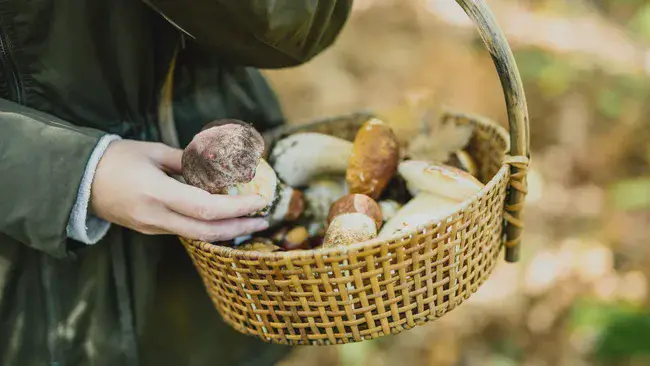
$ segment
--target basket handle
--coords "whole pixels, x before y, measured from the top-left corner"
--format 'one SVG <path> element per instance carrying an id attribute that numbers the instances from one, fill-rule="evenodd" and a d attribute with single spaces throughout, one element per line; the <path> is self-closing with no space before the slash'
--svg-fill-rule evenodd
<path id="1" fill-rule="evenodd" d="M 505 259 L 509 262 L 518 262 L 520 254 L 520 243 L 523 226 L 522 217 L 522 210 L 527 190 L 526 176 L 530 157 L 529 126 L 529 119 L 525 95 L 520 75 L 513 55 L 504 33 L 500 28 L 492 12 L 483 0 L 456 0 L 478 29 L 480 35 L 492 58 L 500 79 L 504 94 L 509 122 L 510 144 L 510 151 L 504 162 L 510 166 L 510 175 L 504 215 L 505 251 Z"/>

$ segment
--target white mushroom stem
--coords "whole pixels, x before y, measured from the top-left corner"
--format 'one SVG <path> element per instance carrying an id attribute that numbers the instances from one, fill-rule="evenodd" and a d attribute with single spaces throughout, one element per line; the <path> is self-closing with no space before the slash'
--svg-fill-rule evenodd
<path id="1" fill-rule="evenodd" d="M 338 181 L 333 179 L 318 179 L 309 183 L 308 188 L 304 190 L 305 206 L 305 215 L 309 217 L 313 222 L 323 223 L 324 224 L 328 216 L 330 208 L 336 201 L 347 193 L 347 188 L 344 180 L 342 179 Z"/>
<path id="2" fill-rule="evenodd" d="M 443 218 L 453 212 L 462 201 L 452 200 L 441 196 L 425 193 L 421 193 L 412 199 L 405 205 L 389 220 L 385 223 L 379 233 L 378 238 L 383 239 L 387 239 L 401 232 L 407 232 L 430 222 L 434 222 Z"/>
<path id="3" fill-rule="evenodd" d="M 277 142 L 271 151 L 270 160 L 280 179 L 291 187 L 301 187 L 306 185 L 314 178 L 323 174 L 345 174 L 352 151 L 353 143 L 339 138 L 319 133 L 296 133 Z"/>
<path id="4" fill-rule="evenodd" d="M 292 200 L 295 198 L 294 193 L 294 189 L 288 186 L 281 184 L 278 194 L 279 197 L 275 204 L 274 208 L 272 209 L 268 218 L 270 225 L 274 225 L 284 221 L 286 217 L 290 210 L 292 204 Z"/>
<path id="5" fill-rule="evenodd" d="M 253 194 L 260 195 L 267 203 L 267 210 L 275 200 L 279 182 L 275 173 L 269 164 L 264 159 L 260 159 L 260 161 L 257 165 L 253 179 L 249 182 L 236 184 L 227 188 L 226 193 L 232 196 Z"/>
<path id="6" fill-rule="evenodd" d="M 410 160 L 402 162 L 397 169 L 405 180 L 408 188 L 415 197 L 410 201 L 390 220 L 384 225 L 379 235 L 380 238 L 388 238 L 402 231 L 408 231 L 427 223 L 442 219 L 455 211 L 460 204 L 483 188 L 483 184 L 467 172 L 449 166 L 432 164 L 425 161 Z"/>

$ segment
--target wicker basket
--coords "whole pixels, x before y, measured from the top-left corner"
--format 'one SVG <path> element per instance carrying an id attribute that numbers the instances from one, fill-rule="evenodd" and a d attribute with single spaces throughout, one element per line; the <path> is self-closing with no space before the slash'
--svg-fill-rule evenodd
<path id="1" fill-rule="evenodd" d="M 477 25 L 481 35 L 493 58 L 503 86 L 510 124 L 510 137 L 500 125 L 483 118 L 451 112 L 443 114 L 444 123 L 474 124 L 476 128 L 467 150 L 477 162 L 480 180 L 486 184 L 482 190 L 462 204 L 457 211 L 445 218 L 386 241 L 374 240 L 336 248 L 269 253 L 247 252 L 223 246 L 181 238 L 221 316 L 236 330 L 273 343 L 300 345 L 336 344 L 361 341 L 399 332 L 441 317 L 470 297 L 488 277 L 498 260 L 502 247 L 506 246 L 505 257 L 508 262 L 517 262 L 521 230 L 520 213 L 526 191 L 525 175 L 528 162 L 528 120 L 524 93 L 514 60 L 505 38 L 485 4 L 479 0 L 456 0 Z M 266 136 L 271 144 L 279 138 L 298 131 L 316 131 L 352 140 L 361 124 L 372 114 L 359 113 L 278 130 Z"/>

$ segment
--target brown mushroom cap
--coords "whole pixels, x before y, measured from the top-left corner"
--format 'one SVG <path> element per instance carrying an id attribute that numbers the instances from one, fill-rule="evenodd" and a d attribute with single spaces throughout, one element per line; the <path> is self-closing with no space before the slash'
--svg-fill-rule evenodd
<path id="1" fill-rule="evenodd" d="M 358 193 L 367 195 L 377 200 L 396 172 L 399 159 L 399 146 L 397 138 L 390 126 L 378 119 L 371 119 L 360 128 L 355 138 L 352 152 L 346 173 L 346 179 L 350 193 Z"/>
<path id="2" fill-rule="evenodd" d="M 251 181 L 255 175 L 255 171 L 264 150 L 264 141 L 260 133 L 253 127 L 241 121 L 235 120 L 229 120 L 224 124 L 218 125 L 222 120 L 210 123 L 216 126 L 207 128 L 195 135 L 193 139 L 185 149 L 182 158 L 182 176 L 188 184 L 202 189 L 214 194 L 223 193 L 224 188 L 240 183 L 245 183 Z"/>
<path id="3" fill-rule="evenodd" d="M 370 217 L 375 222 L 377 231 L 382 226 L 383 220 L 381 210 L 377 202 L 368 196 L 361 194 L 348 194 L 335 202 L 331 207 L 327 221 L 329 225 L 337 216 L 349 213 L 362 213 Z"/>

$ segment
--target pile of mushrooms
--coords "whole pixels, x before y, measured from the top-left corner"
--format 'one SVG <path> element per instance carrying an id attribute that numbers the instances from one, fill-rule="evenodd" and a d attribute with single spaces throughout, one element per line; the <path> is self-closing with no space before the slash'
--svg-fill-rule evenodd
<path id="1" fill-rule="evenodd" d="M 232 119 L 219 120 L 206 125 L 185 148 L 182 161 L 182 173 L 186 183 L 215 194 L 258 194 L 267 200 L 267 207 L 251 216 L 264 217 L 269 221 L 269 229 L 249 236 L 218 244 L 235 246 L 242 250 L 268 252 L 303 250 L 344 246 L 376 238 L 386 239 L 446 216 L 465 200 L 484 187 L 476 177 L 476 166 L 469 153 L 461 149 L 447 152 L 445 161 L 413 159 L 402 151 L 392 128 L 382 120 L 374 118 L 363 123 L 352 142 L 322 133 L 306 132 L 295 133 L 278 141 L 271 147 L 268 160 L 264 158 L 265 141 L 257 130 L 247 123 Z"/>

